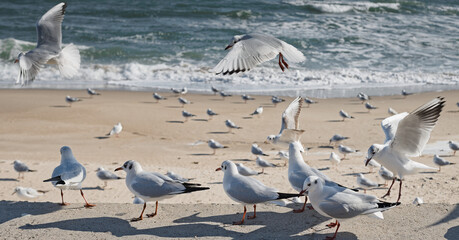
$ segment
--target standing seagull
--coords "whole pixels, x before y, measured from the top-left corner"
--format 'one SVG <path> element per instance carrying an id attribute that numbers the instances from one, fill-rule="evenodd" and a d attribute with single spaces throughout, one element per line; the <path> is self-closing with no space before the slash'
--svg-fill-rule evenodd
<path id="1" fill-rule="evenodd" d="M 272 96 L 271 100 L 275 108 L 277 105 L 277 104 L 285 101 L 286 100 L 279 97 L 275 96 Z"/>
<path id="2" fill-rule="evenodd" d="M 336 166 L 341 162 L 341 158 L 334 152 L 331 152 L 330 156 L 329 157 L 329 161 L 333 164 L 331 165 Z"/>
<path id="3" fill-rule="evenodd" d="M 378 109 L 378 107 L 374 106 L 368 102 L 366 102 L 365 105 L 365 107 L 368 111 L 369 113 L 371 110 Z"/>
<path id="4" fill-rule="evenodd" d="M 47 192 L 47 191 L 36 190 L 32 188 L 28 188 L 22 187 L 18 186 L 20 187 L 16 187 L 12 195 L 17 194 L 21 199 L 28 200 L 36 198 L 43 195 L 43 194 Z"/>
<path id="5" fill-rule="evenodd" d="M 185 121 L 183 122 L 187 122 L 188 120 L 188 118 L 197 116 L 193 114 L 188 112 L 185 110 L 182 111 L 182 116 L 185 117 Z"/>
<path id="6" fill-rule="evenodd" d="M 256 204 L 271 201 L 288 198 L 297 197 L 298 194 L 279 193 L 276 189 L 268 187 L 259 181 L 253 178 L 246 176 L 241 175 L 238 170 L 235 164 L 228 160 L 222 163 L 221 167 L 217 168 L 216 171 L 222 170 L 224 172 L 223 183 L 223 187 L 225 192 L 231 199 L 244 205 L 244 211 L 243 216 L 241 221 L 237 222 L 233 222 L 234 225 L 238 225 L 243 224 L 247 212 L 246 205 L 249 204 L 253 204 L 254 210 L 254 216 L 249 216 L 246 218 L 251 219 L 256 218 Z"/>
<path id="7" fill-rule="evenodd" d="M 368 150 L 368 154 L 366 164 L 368 164 L 373 157 L 376 160 L 400 178 L 400 188 L 397 202 L 400 200 L 402 184 L 404 176 L 415 174 L 420 171 L 428 169 L 435 169 L 410 159 L 409 156 L 420 156 L 430 137 L 430 134 L 437 122 L 445 102 L 442 97 L 438 97 L 423 105 L 409 114 L 405 112 L 387 118 L 382 121 L 381 125 L 386 136 L 385 144 L 373 144 Z M 384 196 L 389 196 L 391 188 L 395 181 L 395 177 L 388 191 Z"/>
<path id="8" fill-rule="evenodd" d="M 456 163 L 452 163 L 440 157 L 438 156 L 440 155 L 435 154 L 433 160 L 433 161 L 435 165 L 439 166 L 438 172 L 442 171 L 441 170 L 442 165 L 443 166 L 455 164 Z"/>
<path id="9" fill-rule="evenodd" d="M 390 107 L 388 108 L 388 112 L 391 116 L 396 115 L 399 113 L 397 111 Z"/>
<path id="10" fill-rule="evenodd" d="M 259 156 L 257 156 L 256 161 L 256 165 L 262 168 L 261 174 L 262 173 L 263 175 L 264 171 L 264 168 L 273 167 L 277 167 L 277 166 L 263 159 Z"/>
<path id="11" fill-rule="evenodd" d="M 182 107 L 183 109 L 184 105 L 189 104 L 191 104 L 191 102 L 184 98 L 180 97 L 179 96 L 178 100 L 181 105 L 182 103 Z"/>
<path id="12" fill-rule="evenodd" d="M 385 181 L 385 182 L 384 186 L 388 186 L 387 181 L 392 181 L 394 178 L 394 174 L 383 166 L 381 166 L 380 171 L 379 169 L 378 173 Z"/>
<path id="13" fill-rule="evenodd" d="M 359 99 L 360 100 L 362 101 L 362 104 L 366 101 L 370 99 L 370 97 L 366 94 L 362 92 L 359 92 L 357 96 Z"/>
<path id="14" fill-rule="evenodd" d="M 413 93 L 409 93 L 405 91 L 407 90 L 403 89 L 402 91 L 402 95 L 405 99 L 407 96 L 414 94 Z"/>
<path id="15" fill-rule="evenodd" d="M 115 169 L 115 171 L 123 170 L 127 173 L 126 178 L 126 184 L 129 190 L 137 197 L 145 201 L 140 217 L 131 219 L 131 221 L 136 221 L 143 220 L 143 214 L 146 207 L 146 202 L 156 201 L 156 207 L 155 212 L 151 214 L 147 214 L 148 217 L 153 217 L 157 215 L 159 200 L 170 198 L 178 194 L 186 193 L 210 189 L 207 187 L 199 187 L 201 184 L 184 183 L 174 180 L 160 173 L 143 171 L 142 167 L 138 162 L 131 160 L 124 162 L 122 167 Z"/>
<path id="16" fill-rule="evenodd" d="M 251 149 L 251 153 L 255 155 L 256 156 L 262 155 L 263 156 L 269 156 L 269 155 L 264 153 L 262 149 L 256 144 L 252 144 Z"/>
<path id="17" fill-rule="evenodd" d="M 97 92 L 94 90 L 90 88 L 87 88 L 87 92 L 90 96 L 92 99 L 92 96 L 97 95 L 102 95 L 98 92 Z"/>
<path id="18" fill-rule="evenodd" d="M 123 127 L 119 121 L 117 124 L 113 126 L 112 130 L 107 134 L 105 135 L 109 136 L 116 135 L 116 137 L 119 137 L 119 133 L 122 131 Z"/>
<path id="19" fill-rule="evenodd" d="M 213 149 L 213 154 L 211 155 L 215 155 L 216 153 L 216 149 L 227 148 L 229 147 L 227 146 L 225 146 L 216 141 L 212 139 L 211 138 L 208 142 L 208 146 L 212 149 Z"/>
<path id="20" fill-rule="evenodd" d="M 333 237 L 327 237 L 327 239 L 335 239 L 340 225 L 340 221 L 358 216 L 359 215 L 365 215 L 372 214 L 382 219 L 383 217 L 382 212 L 400 204 L 399 202 L 395 203 L 382 202 L 373 196 L 355 192 L 348 189 L 344 189 L 337 187 L 331 187 L 326 185 L 323 179 L 316 176 L 311 176 L 304 181 L 304 185 L 302 193 L 307 192 L 312 205 L 317 212 L 324 216 L 335 218 L 336 222 L 325 225 L 330 228 L 337 227 Z"/>
<path id="21" fill-rule="evenodd" d="M 244 94 L 242 95 L 241 96 L 242 100 L 244 100 L 244 103 L 247 103 L 248 100 L 254 100 L 256 99 L 248 95 Z"/>
<path id="22" fill-rule="evenodd" d="M 105 182 L 103 188 L 107 187 L 107 181 L 122 179 L 122 178 L 111 172 L 106 170 L 102 167 L 100 167 L 95 171 L 97 172 L 96 174 L 99 179 Z"/>
<path id="23" fill-rule="evenodd" d="M 254 112 L 250 114 L 251 116 L 256 115 L 259 117 L 260 117 L 263 112 L 263 107 L 261 106 L 257 108 Z"/>
<path id="24" fill-rule="evenodd" d="M 157 103 L 161 100 L 165 100 L 168 98 L 163 97 L 157 93 L 155 93 L 157 92 L 153 93 L 153 99 L 154 97 Z"/>
<path id="25" fill-rule="evenodd" d="M 247 34 L 245 35 L 238 35 L 234 36 L 229 45 L 224 49 L 226 50 L 231 48 L 227 55 L 221 60 L 213 70 L 217 74 L 221 73 L 224 75 L 248 71 L 250 70 L 259 64 L 273 59 L 279 54 L 279 59 L 278 63 L 282 71 L 289 68 L 288 63 L 284 60 L 284 56 L 290 61 L 295 63 L 302 62 L 305 60 L 304 54 L 291 45 L 270 35 L 260 34 Z"/>
<path id="26" fill-rule="evenodd" d="M 305 131 L 299 129 L 299 117 L 301 109 L 303 102 L 301 97 L 298 97 L 292 101 L 282 114 L 282 119 L 280 132 L 276 135 L 269 135 L 266 141 L 279 146 L 287 148 L 289 147 L 290 142 L 295 141 L 299 142 L 301 134 Z"/>
<path id="27" fill-rule="evenodd" d="M 60 205 L 68 205 L 68 203 L 65 203 L 63 197 L 63 190 L 79 190 L 86 204 L 84 205 L 87 209 L 89 207 L 93 207 L 96 205 L 90 204 L 86 201 L 85 197 L 81 188 L 82 183 L 86 177 L 86 170 L 83 165 L 78 162 L 73 155 L 72 151 L 69 146 L 64 146 L 60 149 L 61 157 L 61 161 L 60 165 L 55 168 L 52 174 L 52 178 L 43 181 L 46 182 L 52 182 L 53 186 L 61 190 L 61 197 L 62 201 Z"/>
<path id="28" fill-rule="evenodd" d="M 347 118 L 354 118 L 354 117 L 350 115 L 346 112 L 344 110 L 340 110 L 339 112 L 340 116 L 344 119 L 341 121 L 345 122 L 343 121 Z"/>
<path id="29" fill-rule="evenodd" d="M 336 134 L 332 136 L 329 141 L 329 145 L 330 145 L 335 142 L 338 143 L 344 140 L 349 139 L 349 137 L 346 137 L 339 134 Z"/>
<path id="30" fill-rule="evenodd" d="M 211 90 L 214 94 L 215 96 L 219 91 L 219 89 L 218 89 L 213 86 L 211 86 Z"/>
<path id="31" fill-rule="evenodd" d="M 227 132 L 232 133 L 232 129 L 241 129 L 242 127 L 237 126 L 235 123 L 228 119 L 228 120 L 225 121 L 225 125 L 229 128 L 229 131 Z"/>
<path id="32" fill-rule="evenodd" d="M 80 57 L 79 50 L 72 44 L 67 45 L 66 47 L 62 48 L 62 36 L 61 27 L 67 5 L 66 3 L 59 3 L 43 15 L 37 22 L 36 27 L 38 39 L 36 48 L 26 53 L 23 52 L 19 53 L 18 57 L 15 61 L 15 63 L 19 63 L 20 71 L 16 83 L 19 83 L 23 85 L 33 81 L 41 68 L 46 64 L 57 64 L 61 75 L 66 78 L 74 76 L 80 67 Z"/>
<path id="33" fill-rule="evenodd" d="M 375 188 L 381 186 L 382 186 L 382 184 L 378 184 L 369 179 L 365 178 L 363 174 L 361 173 L 360 172 L 357 176 L 357 184 L 363 189 L 365 194 L 367 189 Z"/>
<path id="34" fill-rule="evenodd" d="M 284 166 L 286 166 L 289 159 L 289 152 L 284 151 L 280 151 L 275 155 L 280 155 L 278 156 L 282 159 L 283 157 L 284 161 Z"/>
<path id="35" fill-rule="evenodd" d="M 347 146 L 341 145 L 339 145 L 338 148 L 339 152 L 344 155 L 342 159 L 342 160 L 346 159 L 346 155 L 351 153 L 355 153 L 359 151 L 357 150 L 355 150 Z"/>
<path id="36" fill-rule="evenodd" d="M 458 152 L 459 148 L 459 144 L 455 142 L 451 141 L 449 141 L 448 144 L 449 144 L 449 148 L 454 151 L 453 155 L 457 154 L 456 153 L 457 150 Z"/>
<path id="37" fill-rule="evenodd" d="M 306 102 L 308 109 L 310 106 L 310 104 L 315 104 L 319 102 L 313 100 L 306 97 L 305 99 L 304 97 L 305 104 Z"/>
<path id="38" fill-rule="evenodd" d="M 241 163 L 236 163 L 237 169 L 240 174 L 244 176 L 248 176 L 257 175 L 260 173 L 256 171 L 248 167 L 247 167 Z"/>
<path id="39" fill-rule="evenodd" d="M 67 95 L 65 99 L 65 100 L 69 105 L 69 107 L 71 107 L 73 102 L 78 102 L 82 100 L 80 99 L 75 97 L 71 97 Z"/>
<path id="40" fill-rule="evenodd" d="M 21 173 L 23 174 L 22 177 L 23 180 L 24 178 L 24 173 L 27 172 L 36 172 L 36 170 L 31 170 L 26 164 L 19 160 L 15 160 L 13 163 L 14 165 L 14 169 L 17 173 L 18 171 L 18 179 L 21 179 Z"/>
<path id="41" fill-rule="evenodd" d="M 208 121 L 209 120 L 211 120 L 213 116 L 219 115 L 213 111 L 213 110 L 209 108 L 206 112 L 209 117 Z"/>

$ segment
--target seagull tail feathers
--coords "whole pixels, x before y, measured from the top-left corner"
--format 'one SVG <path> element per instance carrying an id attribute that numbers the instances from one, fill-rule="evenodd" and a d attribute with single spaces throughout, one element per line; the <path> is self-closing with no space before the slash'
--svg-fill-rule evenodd
<path id="1" fill-rule="evenodd" d="M 75 75 L 78 71 L 80 67 L 80 55 L 79 51 L 75 45 L 71 44 L 70 44 L 65 47 L 62 50 L 58 58 L 58 64 L 59 70 L 62 76 L 66 78 L 69 78 Z"/>
<path id="2" fill-rule="evenodd" d="M 61 178 L 61 176 L 57 176 L 53 177 L 43 181 L 44 182 L 56 182 L 56 185 L 64 185 L 65 183 Z"/>
<path id="3" fill-rule="evenodd" d="M 29 169 L 28 172 L 37 172 L 37 170 L 33 170 Z"/>

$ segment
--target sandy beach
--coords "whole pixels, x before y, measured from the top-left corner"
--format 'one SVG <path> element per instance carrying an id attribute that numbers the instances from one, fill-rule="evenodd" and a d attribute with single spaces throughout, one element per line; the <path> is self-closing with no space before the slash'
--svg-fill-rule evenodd
<path id="1" fill-rule="evenodd" d="M 293 98 L 286 98 L 286 102 L 273 106 L 269 96 L 254 96 L 256 100 L 245 103 L 238 95 L 224 99 L 213 95 L 188 94 L 183 97 L 193 102 L 183 108 L 172 93 L 161 93 L 167 100 L 157 103 L 152 97 L 152 92 L 102 91 L 102 95 L 89 98 L 85 90 L 21 90 L 0 90 L 0 174 L 0 207 L 5 215 L 1 217 L 2 238 L 30 238 L 34 236 L 49 239 L 58 234 L 70 239 L 83 237 L 105 238 L 126 236 L 144 238 L 148 237 L 189 238 L 187 237 L 269 239 L 290 237 L 312 239 L 321 239 L 333 232 L 322 224 L 330 220 L 311 210 L 300 214 L 291 213 L 291 208 L 299 208 L 300 204 L 289 204 L 287 208 L 271 205 L 262 205 L 258 210 L 261 216 L 246 226 L 233 226 L 229 224 L 241 217 L 242 206 L 235 204 L 224 192 L 222 185 L 223 173 L 214 171 L 225 160 L 239 161 L 254 169 L 259 170 L 250 151 L 251 144 L 256 143 L 270 155 L 264 159 L 279 164 L 277 168 L 264 169 L 266 174 L 256 176 L 260 181 L 283 192 L 294 192 L 287 179 L 287 169 L 276 155 L 279 149 L 264 142 L 268 135 L 279 133 L 281 114 Z M 369 113 L 357 98 L 339 99 L 318 99 L 318 104 L 303 107 L 300 118 L 300 128 L 306 130 L 301 141 L 309 150 L 304 159 L 310 165 L 321 170 L 333 180 L 350 187 L 357 187 L 355 173 L 368 173 L 364 176 L 380 183 L 385 183 L 376 173 L 370 173 L 363 163 L 368 147 L 373 143 L 383 143 L 385 137 L 379 122 L 390 115 L 386 111 L 390 106 L 399 112 L 409 112 L 438 96 L 446 97 L 446 105 L 422 156 L 412 159 L 433 167 L 432 154 L 437 154 L 452 162 L 459 162 L 459 154 L 453 157 L 446 141 L 459 141 L 458 109 L 459 91 L 447 91 L 417 94 L 404 98 L 400 96 L 373 97 L 370 102 L 379 108 Z M 459 237 L 458 202 L 459 196 L 458 165 L 442 167 L 441 172 L 429 171 L 406 177 L 402 191 L 401 206 L 385 212 L 385 220 L 380 221 L 366 217 L 360 217 L 344 222 L 338 234 L 338 239 L 397 239 L 442 238 L 453 239 Z M 160 211 L 157 217 L 137 223 L 128 223 L 128 219 L 139 214 L 142 206 L 132 204 L 133 197 L 122 180 L 109 182 L 108 188 L 102 189 L 103 182 L 96 177 L 95 170 L 101 166 L 112 171 L 128 160 L 137 160 L 145 170 L 164 173 L 172 171 L 210 188 L 206 191 L 178 196 L 160 202 Z M 88 201 L 99 206 L 87 210 L 82 208 L 83 200 L 78 191 L 66 191 L 64 197 L 71 205 L 62 209 L 57 204 L 60 200 L 59 191 L 43 180 L 49 178 L 60 160 L 59 148 L 66 145 L 71 147 L 77 160 L 86 167 L 87 176 L 82 186 Z M 361 151 L 351 155 L 334 169 L 327 159 L 332 151 L 343 156 L 328 146 L 329 138 L 336 133 L 350 137 L 342 143 Z M 11 194 L 16 186 L 30 187 L 50 191 L 29 203 L 20 202 L 18 197 Z M 12 164 L 14 160 L 21 160 L 37 172 L 25 173 L 25 179 L 18 180 Z M 213 139 L 227 146 L 213 155 L 205 140 Z M 123 123 L 123 130 L 118 138 L 105 136 L 117 122 Z M 228 118 L 243 128 L 229 133 L 224 123 Z M 83 99 L 69 107 L 65 100 L 66 94 Z M 341 108 L 355 117 L 342 122 L 338 113 Z M 180 111 L 184 109 L 198 116 L 185 122 Z M 388 189 L 383 187 L 366 192 L 381 197 Z M 248 115 L 259 106 L 265 107 L 261 117 Z M 209 107 L 219 114 L 209 121 L 205 111 Z M 421 197 L 426 204 L 418 207 L 411 204 L 415 197 Z M 384 199 L 391 202 L 396 200 L 397 185 L 391 197 Z M 153 211 L 153 205 L 148 205 L 147 212 Z M 23 212 L 33 216 L 20 217 Z M 126 176 L 121 170 L 119 176 Z"/>

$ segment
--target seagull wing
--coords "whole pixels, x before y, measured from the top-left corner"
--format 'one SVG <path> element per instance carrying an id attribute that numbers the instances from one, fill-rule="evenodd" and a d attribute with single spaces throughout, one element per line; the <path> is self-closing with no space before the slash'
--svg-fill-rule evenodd
<path id="1" fill-rule="evenodd" d="M 386 137 L 385 142 L 386 143 L 394 138 L 398 126 L 400 121 L 406 117 L 408 115 L 410 115 L 406 112 L 405 112 L 387 118 L 385 119 L 381 122 L 381 126 L 384 132 Z"/>
<path id="2" fill-rule="evenodd" d="M 283 113 L 282 116 L 282 122 L 281 129 L 279 133 L 280 135 L 284 129 L 293 129 L 298 130 L 299 128 L 299 121 L 298 121 L 303 101 L 301 97 L 298 97 L 294 100 L 293 100 Z"/>
<path id="3" fill-rule="evenodd" d="M 411 156 L 417 156 L 421 155 L 422 151 L 430 137 L 430 134 L 436 123 L 439 117 L 445 102 L 442 97 L 438 97 L 418 108 L 412 112 L 400 121 L 394 138 L 391 144 L 391 148 L 396 151 Z"/>
<path id="4" fill-rule="evenodd" d="M 66 3 L 59 3 L 43 15 L 36 25 L 38 37 L 37 46 L 38 47 L 45 45 L 52 50 L 59 52 L 61 49 L 62 36 L 61 27 L 65 12 L 66 7 Z"/>

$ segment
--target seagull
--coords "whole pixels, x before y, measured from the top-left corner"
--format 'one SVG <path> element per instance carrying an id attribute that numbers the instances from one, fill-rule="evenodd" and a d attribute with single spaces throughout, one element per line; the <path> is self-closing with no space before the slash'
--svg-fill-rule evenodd
<path id="1" fill-rule="evenodd" d="M 275 145 L 282 147 L 288 148 L 291 141 L 295 141 L 299 142 L 301 134 L 305 131 L 299 129 L 299 121 L 298 121 L 301 110 L 302 104 L 303 102 L 301 97 L 298 97 L 292 101 L 282 114 L 282 119 L 280 132 L 276 135 L 269 135 L 265 143 L 269 142 Z"/>
<path id="2" fill-rule="evenodd" d="M 381 164 L 380 164 L 376 161 L 373 159 L 371 160 L 370 160 L 368 164 L 367 163 L 367 167 L 371 170 L 369 170 L 369 173 L 373 173 L 373 169 L 376 168 L 380 168 L 381 166 Z M 363 161 L 366 162 L 366 159 Z"/>
<path id="3" fill-rule="evenodd" d="M 336 134 L 332 136 L 329 141 L 329 145 L 330 145 L 335 142 L 338 143 L 344 140 L 349 139 L 349 137 L 346 137 L 339 134 Z"/>
<path id="4" fill-rule="evenodd" d="M 251 153 L 255 155 L 256 156 L 262 155 L 263 156 L 269 156 L 269 155 L 264 153 L 262 149 L 256 144 L 254 144 L 256 143 L 252 144 L 251 149 Z"/>
<path id="5" fill-rule="evenodd" d="M 365 103 L 365 108 L 368 109 L 368 112 L 372 111 L 370 110 L 378 109 L 378 107 L 374 106 L 368 102 Z"/>
<path id="6" fill-rule="evenodd" d="M 136 197 L 134 197 L 133 204 L 143 204 L 146 202 L 140 198 Z"/>
<path id="7" fill-rule="evenodd" d="M 178 100 L 181 105 L 182 103 L 182 107 L 183 109 L 184 105 L 189 104 L 191 104 L 191 102 L 184 98 L 180 97 L 179 96 Z"/>
<path id="8" fill-rule="evenodd" d="M 188 91 L 189 90 L 185 87 L 183 88 L 182 89 L 180 92 L 181 95 L 185 95 Z"/>
<path id="9" fill-rule="evenodd" d="M 346 112 L 344 110 L 340 110 L 339 112 L 340 116 L 344 119 L 341 121 L 345 122 L 343 121 L 347 118 L 354 118 L 354 117 L 350 115 Z"/>
<path id="10" fill-rule="evenodd" d="M 259 117 L 263 112 L 263 107 L 261 106 L 257 108 L 254 112 L 250 114 L 251 116 L 256 115 Z"/>
<path id="11" fill-rule="evenodd" d="M 260 173 L 256 171 L 248 167 L 247 167 L 241 163 L 236 163 L 236 166 L 239 173 L 240 174 L 244 176 L 248 176 L 257 175 Z"/>
<path id="12" fill-rule="evenodd" d="M 182 116 L 185 117 L 185 121 L 183 122 L 187 122 L 188 120 L 188 118 L 197 116 L 195 115 L 190 113 L 185 110 L 182 111 Z"/>
<path id="13" fill-rule="evenodd" d="M 241 96 L 242 100 L 244 100 L 244 103 L 248 103 L 246 102 L 250 100 L 254 100 L 256 99 L 248 95 L 244 94 L 242 95 Z"/>
<path id="14" fill-rule="evenodd" d="M 236 165 L 232 162 L 227 160 L 222 163 L 221 167 L 217 168 L 216 171 L 222 170 L 224 172 L 223 183 L 223 187 L 225 192 L 231 199 L 244 205 L 244 213 L 241 221 L 232 223 L 235 225 L 243 224 L 247 212 L 246 205 L 249 204 L 253 204 L 254 210 L 254 215 L 246 218 L 251 219 L 256 218 L 256 204 L 271 201 L 288 198 L 297 197 L 298 194 L 279 193 L 275 188 L 268 187 L 256 179 L 246 176 L 241 175 L 238 170 Z"/>
<path id="15" fill-rule="evenodd" d="M 212 110 L 213 109 L 208 108 L 206 112 L 209 117 L 209 120 L 211 120 L 213 116 L 219 115 Z"/>
<path id="16" fill-rule="evenodd" d="M 208 140 L 208 145 L 212 150 L 213 148 L 213 154 L 211 155 L 215 155 L 216 153 L 216 149 L 227 148 L 228 148 L 228 146 L 224 146 L 218 142 L 212 139 Z"/>
<path id="17" fill-rule="evenodd" d="M 65 99 L 65 100 L 69 105 L 69 107 L 71 107 L 73 102 L 78 102 L 82 100 L 80 99 L 75 97 L 71 97 L 67 95 Z"/>
<path id="18" fill-rule="evenodd" d="M 106 136 L 110 136 L 115 135 L 117 137 L 119 137 L 119 133 L 122 131 L 123 127 L 119 121 L 117 124 L 113 126 L 112 130 L 107 134 L 106 135 Z"/>
<path id="19" fill-rule="evenodd" d="M 143 214 L 146 207 L 146 203 L 152 201 L 156 201 L 156 207 L 155 212 L 151 214 L 147 214 L 147 217 L 153 217 L 157 215 L 159 200 L 170 198 L 178 194 L 186 193 L 210 189 L 207 187 L 199 187 L 201 184 L 185 183 L 174 180 L 160 173 L 143 171 L 140 163 L 132 160 L 128 160 L 123 165 L 114 171 L 124 170 L 126 173 L 126 184 L 129 190 L 137 197 L 145 201 L 140 217 L 131 219 L 131 221 L 138 221 L 143 220 Z"/>
<path id="20" fill-rule="evenodd" d="M 171 88 L 170 91 L 171 89 L 172 93 L 177 94 L 179 94 L 183 91 L 181 89 Z"/>
<path id="21" fill-rule="evenodd" d="M 355 150 L 347 146 L 341 145 L 339 145 L 338 148 L 339 152 L 345 156 L 341 159 L 343 160 L 346 159 L 346 154 L 355 153 L 359 151 L 357 150 Z"/>
<path id="22" fill-rule="evenodd" d="M 416 197 L 413 202 L 413 204 L 417 205 L 418 206 L 422 205 L 424 202 L 422 198 L 418 197 Z"/>
<path id="23" fill-rule="evenodd" d="M 153 97 L 156 101 L 157 103 L 161 100 L 165 100 L 168 98 L 163 97 L 157 93 L 155 93 L 157 92 L 153 93 Z"/>
<path id="24" fill-rule="evenodd" d="M 405 99 L 407 96 L 414 94 L 413 93 L 409 93 L 405 91 L 407 90 L 403 89 L 401 95 L 402 93 L 402 97 L 403 95 Z"/>
<path id="25" fill-rule="evenodd" d="M 87 88 L 87 92 L 90 96 L 92 99 L 92 96 L 97 95 L 102 95 L 98 92 L 97 92 L 94 90 L 90 88 Z"/>
<path id="26" fill-rule="evenodd" d="M 282 71 L 290 67 L 284 59 L 284 56 L 290 61 L 295 63 L 302 62 L 306 59 L 300 51 L 291 45 L 270 35 L 251 33 L 253 34 L 238 35 L 234 36 L 229 45 L 224 50 L 231 49 L 228 53 L 217 65 L 213 70 L 216 74 L 230 75 L 234 73 L 244 72 L 250 70 L 259 64 L 273 59 L 279 54 L 279 59 L 278 63 Z"/>
<path id="27" fill-rule="evenodd" d="M 40 69 L 46 64 L 57 64 L 61 75 L 66 78 L 74 76 L 80 67 L 80 56 L 79 51 L 76 46 L 70 44 L 62 48 L 62 31 L 61 27 L 67 5 L 66 3 L 59 3 L 44 14 L 37 22 L 36 27 L 38 39 L 36 48 L 26 53 L 22 52 L 20 53 L 14 63 L 19 63 L 20 71 L 16 83 L 24 85 L 34 80 Z"/>
<path id="28" fill-rule="evenodd" d="M 36 172 L 36 170 L 31 170 L 26 164 L 19 160 L 15 160 L 13 163 L 14 165 L 14 169 L 17 173 L 18 171 L 18 179 L 21 179 L 21 173 L 23 174 L 22 179 L 24 179 L 24 173 L 27 172 Z"/>
<path id="29" fill-rule="evenodd" d="M 284 166 L 288 165 L 287 164 L 288 159 L 289 161 L 289 152 L 284 151 L 280 151 L 275 155 L 280 155 L 278 156 L 282 159 L 283 157 L 284 161 Z"/>
<path id="30" fill-rule="evenodd" d="M 107 187 L 107 181 L 122 179 L 122 178 L 111 172 L 106 170 L 102 167 L 100 167 L 95 171 L 97 172 L 96 174 L 99 179 L 105 182 L 103 188 Z"/>
<path id="31" fill-rule="evenodd" d="M 360 100 L 362 101 L 362 104 L 366 101 L 370 99 L 370 97 L 366 94 L 362 92 L 359 92 L 357 96 L 359 99 Z"/>
<path id="32" fill-rule="evenodd" d="M 313 100 L 306 97 L 305 99 L 304 97 L 304 102 L 306 103 L 308 108 L 309 108 L 310 104 L 315 104 L 319 102 Z"/>
<path id="33" fill-rule="evenodd" d="M 448 140 L 449 148 L 454 151 L 453 155 L 455 156 L 456 151 L 458 151 L 459 149 L 459 144 L 455 142 L 451 141 L 449 141 Z"/>
<path id="34" fill-rule="evenodd" d="M 232 95 L 228 93 L 223 92 L 225 91 L 220 90 L 220 96 L 224 99 L 227 97 L 231 97 Z"/>
<path id="35" fill-rule="evenodd" d="M 306 192 L 314 209 L 322 215 L 328 217 L 335 218 L 336 222 L 325 225 L 330 228 L 337 227 L 333 237 L 326 239 L 335 239 L 340 225 L 340 221 L 358 216 L 359 215 L 365 215 L 372 214 L 383 220 L 382 212 L 401 204 L 400 202 L 394 203 L 382 202 L 375 197 L 370 195 L 355 192 L 350 190 L 332 186 L 327 186 L 324 180 L 316 176 L 310 176 L 304 181 L 304 185 L 302 193 Z"/>
<path id="36" fill-rule="evenodd" d="M 12 195 L 17 194 L 19 198 L 26 200 L 33 199 L 43 195 L 43 194 L 47 192 L 47 191 L 36 190 L 32 188 L 28 188 L 17 186 L 19 187 L 16 187 Z"/>
<path id="37" fill-rule="evenodd" d="M 257 156 L 256 161 L 256 165 L 262 168 L 261 174 L 262 173 L 263 175 L 264 171 L 264 168 L 273 167 L 277 167 L 277 166 L 263 159 L 259 156 Z"/>
<path id="38" fill-rule="evenodd" d="M 436 124 L 445 103 L 442 97 L 438 97 L 423 105 L 410 113 L 401 113 L 387 118 L 382 121 L 381 125 L 386 136 L 385 144 L 373 144 L 368 150 L 368 154 L 366 164 L 373 158 L 376 160 L 400 178 L 400 188 L 397 202 L 400 200 L 401 194 L 402 181 L 405 176 L 415 174 L 420 171 L 428 169 L 435 169 L 410 159 L 409 156 L 420 156 L 423 150 L 430 137 L 430 133 Z M 395 181 L 395 177 L 388 191 L 384 197 L 390 195 L 390 191 Z"/>
<path id="39" fill-rule="evenodd" d="M 394 174 L 383 166 L 381 166 L 380 171 L 379 169 L 378 173 L 385 181 L 385 182 L 384 186 L 388 186 L 387 181 L 391 181 L 394 180 L 395 177 Z"/>
<path id="40" fill-rule="evenodd" d="M 172 179 L 183 183 L 188 182 L 193 179 L 185 178 L 184 178 L 172 171 L 168 171 L 166 174 L 166 176 L 171 178 Z"/>
<path id="41" fill-rule="evenodd" d="M 388 108 L 388 112 L 392 117 L 392 115 L 396 115 L 399 113 L 397 111 L 390 107 Z"/>
<path id="42" fill-rule="evenodd" d="M 459 107 L 459 102 L 456 103 L 457 107 Z"/>
<path id="43" fill-rule="evenodd" d="M 450 165 L 452 165 L 456 163 L 452 163 L 440 157 L 438 156 L 440 155 L 435 154 L 433 158 L 433 161 L 435 165 L 439 166 L 438 173 L 439 171 L 440 173 L 442 165 L 443 166 Z"/>
<path id="44" fill-rule="evenodd" d="M 329 159 L 332 164 L 332 165 L 336 166 L 341 162 L 341 158 L 338 156 L 339 155 L 333 152 L 331 152 Z"/>
<path id="45" fill-rule="evenodd" d="M 367 189 L 375 188 L 381 186 L 382 186 L 382 184 L 378 184 L 369 179 L 365 178 L 363 174 L 361 173 L 360 172 L 357 176 L 357 183 L 360 187 L 364 189 L 364 192 L 365 194 Z"/>
<path id="46" fill-rule="evenodd" d="M 232 129 L 241 129 L 242 127 L 237 126 L 235 123 L 228 119 L 225 121 L 225 125 L 229 128 L 229 133 L 232 133 Z"/>
<path id="47" fill-rule="evenodd" d="M 42 182 L 52 182 L 53 186 L 61 190 L 61 195 L 62 201 L 60 205 L 68 205 L 68 203 L 65 203 L 63 197 L 63 190 L 79 190 L 86 204 L 84 206 L 87 208 L 96 206 L 88 203 L 85 197 L 81 188 L 82 183 L 86 177 L 86 170 L 83 165 L 78 162 L 73 155 L 72 151 L 69 146 L 64 146 L 60 148 L 61 157 L 61 161 L 60 165 L 55 168 L 50 179 L 45 180 Z"/>
<path id="48" fill-rule="evenodd" d="M 275 108 L 277 105 L 277 104 L 285 101 L 286 100 L 279 97 L 275 96 L 272 96 L 271 100 Z"/>
<path id="49" fill-rule="evenodd" d="M 213 86 L 211 86 L 211 89 L 215 96 L 219 91 L 219 90 Z"/>

